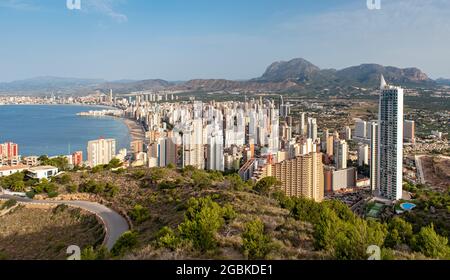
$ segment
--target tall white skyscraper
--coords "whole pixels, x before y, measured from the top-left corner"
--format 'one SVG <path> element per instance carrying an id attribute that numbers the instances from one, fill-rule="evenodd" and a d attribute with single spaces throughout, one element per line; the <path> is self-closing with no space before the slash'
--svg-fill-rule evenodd
<path id="1" fill-rule="evenodd" d="M 116 143 L 115 139 L 101 139 L 97 140 L 89 141 L 87 149 L 88 155 L 88 164 L 90 167 L 94 167 L 98 165 L 104 164 L 108 164 L 112 160 L 116 154 Z"/>
<path id="2" fill-rule="evenodd" d="M 355 130 L 355 137 L 363 139 L 368 137 L 367 134 L 367 122 L 359 119 L 357 121 L 356 119 Z"/>
<path id="3" fill-rule="evenodd" d="M 379 174 L 378 172 L 379 195 L 385 198 L 393 200 L 398 200 L 402 198 L 403 162 L 403 89 L 400 87 L 391 86 L 386 83 L 383 76 L 381 76 L 380 98 L 379 105 L 378 156 L 379 154 L 378 162 Z"/>
<path id="4" fill-rule="evenodd" d="M 370 164 L 369 163 L 369 146 L 366 144 L 360 144 L 358 147 L 358 166 L 362 166 Z"/>
<path id="5" fill-rule="evenodd" d="M 299 122 L 300 133 L 301 135 L 305 135 L 306 131 L 305 116 L 307 114 L 303 113 L 300 113 L 300 124 Z"/>
<path id="6" fill-rule="evenodd" d="M 334 154 L 335 166 L 338 170 L 347 168 L 348 152 L 348 145 L 345 140 L 341 140 L 337 139 L 334 143 Z"/>
<path id="7" fill-rule="evenodd" d="M 308 124 L 307 128 L 308 132 L 308 138 L 310 138 L 314 141 L 313 142 L 317 139 L 317 120 L 314 118 L 308 118 Z"/>
<path id="8" fill-rule="evenodd" d="M 378 173 L 378 123 L 376 122 L 371 122 L 369 127 L 371 134 L 370 132 L 371 137 L 370 142 L 370 183 L 372 191 L 375 191 L 378 187 L 378 181 L 377 181 L 379 176 Z"/>

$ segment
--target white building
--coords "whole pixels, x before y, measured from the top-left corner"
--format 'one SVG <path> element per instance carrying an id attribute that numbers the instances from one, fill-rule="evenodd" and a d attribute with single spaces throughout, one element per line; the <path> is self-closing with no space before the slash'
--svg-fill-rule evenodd
<path id="1" fill-rule="evenodd" d="M 314 143 L 317 138 L 317 120 L 314 118 L 308 118 L 308 122 L 307 131 L 308 138 L 311 138 Z"/>
<path id="2" fill-rule="evenodd" d="M 415 143 L 415 122 L 411 120 L 405 120 L 404 123 L 404 140 L 409 142 L 411 143 Z"/>
<path id="3" fill-rule="evenodd" d="M 101 139 L 97 140 L 89 141 L 87 149 L 88 155 L 88 166 L 93 167 L 103 164 L 107 164 L 115 157 L 116 153 L 116 143 L 115 139 Z"/>
<path id="4" fill-rule="evenodd" d="M 359 119 L 356 120 L 355 129 L 355 137 L 357 138 L 364 139 L 368 137 L 367 130 L 367 122 Z"/>
<path id="5" fill-rule="evenodd" d="M 335 166 L 337 170 L 345 169 L 347 168 L 348 152 L 348 145 L 346 141 L 337 139 L 334 143 L 334 154 Z"/>
<path id="6" fill-rule="evenodd" d="M 33 167 L 28 169 L 27 172 L 27 176 L 28 176 L 34 179 L 39 179 L 39 180 L 43 179 L 47 179 L 51 177 L 56 176 L 58 173 L 58 168 L 57 168 L 53 166 L 39 166 L 37 167 Z"/>
<path id="7" fill-rule="evenodd" d="M 371 136 L 372 136 L 370 140 L 370 184 L 372 191 L 375 191 L 378 187 L 378 159 L 377 161 L 378 155 L 378 123 L 376 122 L 371 122 L 370 126 Z"/>
<path id="8" fill-rule="evenodd" d="M 370 165 L 369 164 L 369 145 L 365 144 L 360 144 L 358 147 L 358 166 Z"/>
<path id="9" fill-rule="evenodd" d="M 403 90 L 401 87 L 389 86 L 385 81 L 383 75 L 381 78 L 381 89 L 379 106 L 378 155 L 378 174 L 379 194 L 381 197 L 393 200 L 398 200 L 402 198 L 403 166 Z"/>
<path id="10" fill-rule="evenodd" d="M 19 172 L 21 172 L 28 169 L 28 166 L 24 165 L 18 165 L 16 166 L 0 166 L 0 177 L 9 176 Z"/>

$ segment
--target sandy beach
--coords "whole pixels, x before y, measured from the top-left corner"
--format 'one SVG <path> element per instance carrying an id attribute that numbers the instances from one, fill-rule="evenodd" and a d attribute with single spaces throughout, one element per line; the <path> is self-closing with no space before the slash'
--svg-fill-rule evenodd
<path id="1" fill-rule="evenodd" d="M 124 118 L 122 119 L 127 126 L 129 130 L 129 131 L 132 141 L 140 140 L 144 140 L 145 139 L 145 135 L 144 128 L 135 121 L 127 118 Z"/>

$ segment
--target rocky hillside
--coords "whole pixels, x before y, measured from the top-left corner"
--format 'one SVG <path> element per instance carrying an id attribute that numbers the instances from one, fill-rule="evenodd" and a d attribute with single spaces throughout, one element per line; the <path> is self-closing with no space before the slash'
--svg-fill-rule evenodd
<path id="1" fill-rule="evenodd" d="M 153 79 L 138 81 L 125 81 L 107 82 L 100 80 L 78 79 L 47 77 L 9 83 L 0 84 L 0 93 L 23 92 L 45 92 L 50 93 L 54 91 L 71 94 L 75 92 L 83 94 L 97 90 L 106 92 L 112 89 L 116 93 L 127 93 L 136 91 L 169 89 L 170 90 L 199 92 L 230 91 L 259 92 L 280 92 L 295 91 L 300 92 L 304 91 L 315 92 L 321 88 L 329 88 L 357 87 L 376 88 L 379 84 L 379 78 L 382 73 L 389 83 L 406 87 L 435 87 L 438 83 L 430 78 L 418 68 L 400 68 L 375 64 L 364 64 L 339 70 L 331 69 L 321 69 L 305 59 L 297 58 L 289 61 L 279 61 L 271 64 L 266 70 L 261 77 L 245 81 L 236 81 L 221 79 L 199 79 L 176 83 L 158 79 Z M 448 80 L 440 79 L 438 84 L 447 84 Z"/>

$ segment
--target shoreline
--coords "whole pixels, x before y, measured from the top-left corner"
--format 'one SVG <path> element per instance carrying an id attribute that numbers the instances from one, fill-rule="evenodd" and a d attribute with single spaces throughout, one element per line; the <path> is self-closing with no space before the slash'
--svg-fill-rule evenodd
<path id="1" fill-rule="evenodd" d="M 135 121 L 131 119 L 124 117 L 122 117 L 120 118 L 127 127 L 129 131 L 129 136 L 130 134 L 131 141 L 136 141 L 140 140 L 144 141 L 145 139 L 145 131 L 142 125 L 140 125 Z"/>

